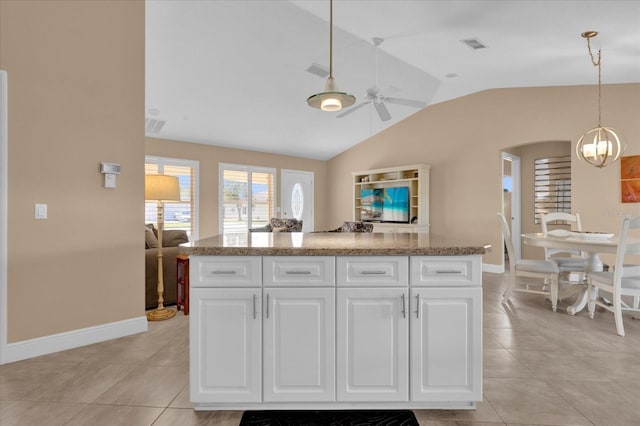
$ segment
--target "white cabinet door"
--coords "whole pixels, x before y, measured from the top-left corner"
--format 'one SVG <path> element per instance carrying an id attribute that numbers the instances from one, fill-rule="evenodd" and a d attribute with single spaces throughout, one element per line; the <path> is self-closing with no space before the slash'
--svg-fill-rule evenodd
<path id="1" fill-rule="evenodd" d="M 337 294 L 337 396 L 339 401 L 408 401 L 408 345 L 409 302 L 407 288 L 390 289 L 378 288 L 338 288 Z"/>
<path id="2" fill-rule="evenodd" d="M 482 401 L 482 288 L 411 288 L 411 401 Z"/>
<path id="3" fill-rule="evenodd" d="M 335 401 L 335 288 L 264 288 L 265 307 L 264 312 L 264 401 Z"/>
<path id="4" fill-rule="evenodd" d="M 195 403 L 222 402 L 261 402 L 261 314 L 260 310 L 261 288 L 230 289 L 216 288 L 192 288 L 190 295 L 190 400 Z"/>

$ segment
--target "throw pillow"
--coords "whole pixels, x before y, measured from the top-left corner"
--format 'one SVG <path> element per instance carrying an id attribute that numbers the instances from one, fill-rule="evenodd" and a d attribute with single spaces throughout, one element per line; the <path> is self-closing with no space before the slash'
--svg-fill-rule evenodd
<path id="1" fill-rule="evenodd" d="M 288 231 L 288 227 L 286 226 L 280 226 L 276 227 L 272 227 L 272 231 L 273 233 L 286 232 Z"/>
<path id="2" fill-rule="evenodd" d="M 145 248 L 157 248 L 158 246 L 158 240 L 152 229 L 146 226 L 145 227 Z"/>
<path id="3" fill-rule="evenodd" d="M 182 230 L 164 230 L 163 233 L 163 247 L 175 247 L 181 244 L 189 241 L 186 231 Z"/>

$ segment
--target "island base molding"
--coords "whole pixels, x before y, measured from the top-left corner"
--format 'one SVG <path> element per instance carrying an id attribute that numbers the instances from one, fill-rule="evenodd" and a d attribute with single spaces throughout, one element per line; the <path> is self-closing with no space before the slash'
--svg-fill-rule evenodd
<path id="1" fill-rule="evenodd" d="M 208 403 L 194 404 L 194 410 L 200 411 L 244 410 L 242 411 L 255 410 L 263 411 L 272 410 L 392 410 L 407 409 L 411 410 L 428 409 L 459 410 L 472 410 L 476 409 L 476 402 L 470 402 L 378 402 L 372 403 L 364 402 L 360 403 L 356 402 L 315 403 L 311 402 L 303 403 L 260 403 L 250 404 L 228 403 Z"/>

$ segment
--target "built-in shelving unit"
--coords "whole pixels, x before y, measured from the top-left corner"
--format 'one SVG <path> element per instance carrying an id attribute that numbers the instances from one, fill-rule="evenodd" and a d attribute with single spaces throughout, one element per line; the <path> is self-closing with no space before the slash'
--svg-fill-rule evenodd
<path id="1" fill-rule="evenodd" d="M 430 166 L 425 164 L 412 165 L 352 172 L 354 189 L 353 196 L 353 221 L 367 220 L 374 223 L 374 232 L 429 232 L 429 190 Z M 370 204 L 362 198 L 363 189 L 376 189 L 395 188 L 397 187 L 407 187 L 409 200 L 409 223 L 390 223 L 380 219 L 371 218 Z"/>

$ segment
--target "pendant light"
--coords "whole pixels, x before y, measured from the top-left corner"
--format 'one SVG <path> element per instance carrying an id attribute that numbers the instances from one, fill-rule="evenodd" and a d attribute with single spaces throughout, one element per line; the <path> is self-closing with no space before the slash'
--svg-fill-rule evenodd
<path id="1" fill-rule="evenodd" d="M 597 127 L 590 130 L 581 136 L 576 145 L 576 154 L 579 159 L 589 164 L 599 168 L 603 168 L 608 164 L 617 160 L 624 151 L 624 147 L 621 142 L 620 138 L 613 128 L 601 126 L 601 50 L 598 50 L 596 60 L 591 50 L 590 39 L 598 35 L 597 31 L 588 31 L 581 34 L 583 38 L 587 38 L 587 45 L 592 64 L 598 67 L 598 122 Z"/>
<path id="2" fill-rule="evenodd" d="M 326 82 L 323 92 L 315 94 L 307 98 L 308 105 L 315 108 L 319 108 L 324 111 L 336 111 L 350 106 L 354 104 L 356 99 L 353 95 L 344 92 L 340 92 L 333 76 L 332 69 L 332 53 L 333 31 L 333 0 L 330 0 L 330 25 L 329 68 L 329 76 Z"/>

